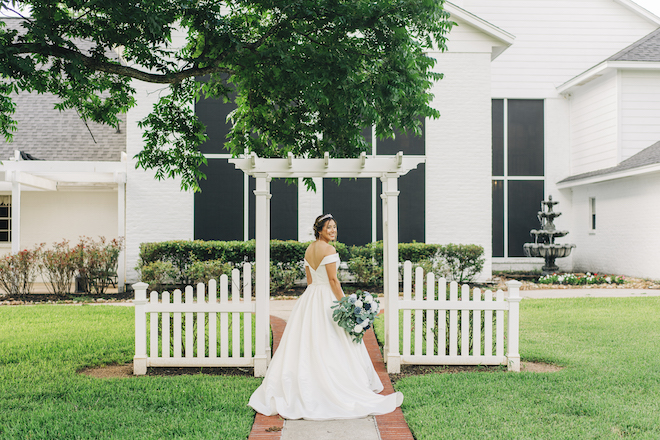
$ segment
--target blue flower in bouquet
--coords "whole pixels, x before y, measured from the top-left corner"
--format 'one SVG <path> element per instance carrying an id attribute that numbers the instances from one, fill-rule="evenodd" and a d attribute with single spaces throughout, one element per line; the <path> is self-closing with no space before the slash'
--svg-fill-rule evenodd
<path id="1" fill-rule="evenodd" d="M 368 330 L 378 314 L 379 308 L 379 301 L 372 295 L 368 292 L 359 291 L 341 299 L 332 306 L 333 310 L 333 318 L 337 323 L 341 327 L 351 336 L 354 342 L 359 343 L 362 339 L 366 330 Z"/>

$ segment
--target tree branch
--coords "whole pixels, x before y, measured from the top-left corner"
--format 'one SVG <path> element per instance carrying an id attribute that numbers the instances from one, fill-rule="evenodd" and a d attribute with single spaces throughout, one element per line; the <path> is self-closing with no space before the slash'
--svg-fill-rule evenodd
<path id="1" fill-rule="evenodd" d="M 20 54 L 37 54 L 75 61 L 76 60 L 80 62 L 85 66 L 93 70 L 132 78 L 152 83 L 163 84 L 176 84 L 187 78 L 219 72 L 232 74 L 234 70 L 216 65 L 204 67 L 193 67 L 175 72 L 159 74 L 147 72 L 131 67 L 95 59 L 85 55 L 77 51 L 62 47 L 56 46 L 45 46 L 27 43 L 19 43 L 8 46 L 17 50 L 13 53 Z"/>

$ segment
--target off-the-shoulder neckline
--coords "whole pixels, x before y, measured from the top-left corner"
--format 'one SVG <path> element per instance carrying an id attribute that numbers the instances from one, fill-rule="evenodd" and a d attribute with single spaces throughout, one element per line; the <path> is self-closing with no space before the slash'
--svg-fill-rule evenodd
<path id="1" fill-rule="evenodd" d="M 336 256 L 338 260 L 339 255 L 338 253 L 334 253 L 334 254 L 327 255 L 324 257 L 316 268 L 313 268 L 310 263 L 306 260 L 306 257 L 304 260 L 307 264 L 312 270 L 317 271 L 319 267 L 321 267 L 323 264 L 324 266 L 324 262 L 327 258 Z M 325 263 L 325 264 L 329 264 L 327 263 Z"/>

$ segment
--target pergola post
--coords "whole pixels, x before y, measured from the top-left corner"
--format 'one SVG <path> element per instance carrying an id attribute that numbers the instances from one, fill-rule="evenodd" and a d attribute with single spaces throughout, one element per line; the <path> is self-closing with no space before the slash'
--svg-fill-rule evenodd
<path id="1" fill-rule="evenodd" d="M 256 189 L 254 193 L 256 197 L 255 216 L 256 220 L 255 231 L 255 271 L 256 275 L 255 286 L 256 306 L 255 315 L 256 333 L 254 367 L 254 375 L 261 378 L 265 375 L 270 358 L 269 317 L 270 245 L 270 178 L 267 173 L 259 173 L 254 175 L 256 179 Z"/>
<path id="2" fill-rule="evenodd" d="M 388 264 L 389 249 L 388 246 L 389 242 L 388 235 L 388 221 L 387 198 L 386 194 L 387 190 L 387 180 L 384 176 L 380 179 L 382 183 L 381 188 L 382 192 L 380 196 L 382 203 L 382 217 L 383 251 L 383 291 L 384 295 L 383 300 L 385 310 L 384 317 L 384 328 L 385 334 L 384 341 L 383 354 L 384 362 L 387 363 L 388 359 L 390 339 L 388 336 L 389 332 L 389 322 L 390 318 L 389 309 L 389 285 L 388 281 L 389 277 Z"/>
<path id="3" fill-rule="evenodd" d="M 384 263 L 387 287 L 385 291 L 386 301 L 386 330 L 385 335 L 388 373 L 400 373 L 399 335 L 398 302 L 399 289 L 398 274 L 398 197 L 399 193 L 397 186 L 398 174 L 388 173 L 382 177 L 383 185 L 383 192 L 386 202 L 383 208 L 383 217 L 387 224 L 383 234 L 384 244 L 384 258 L 387 254 L 387 259 Z"/>

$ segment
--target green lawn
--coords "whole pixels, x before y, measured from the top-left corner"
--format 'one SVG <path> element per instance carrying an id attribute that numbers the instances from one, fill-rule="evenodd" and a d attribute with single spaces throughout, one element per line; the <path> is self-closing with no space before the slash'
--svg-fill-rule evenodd
<path id="1" fill-rule="evenodd" d="M 47 306 L 0 307 L 0 439 L 79 439 L 92 438 L 143 439 L 182 439 L 187 438 L 246 439 L 254 420 L 254 411 L 246 405 L 249 397 L 262 380 L 250 377 L 231 377 L 200 375 L 186 376 L 135 377 L 120 379 L 97 379 L 75 373 L 83 367 L 106 364 L 131 362 L 134 352 L 134 310 L 129 307 L 95 306 Z"/>
<path id="2" fill-rule="evenodd" d="M 660 297 L 638 298 L 598 298 L 525 300 L 521 301 L 520 350 L 523 361 L 541 361 L 566 367 L 561 371 L 553 373 L 476 372 L 408 377 L 397 382 L 394 387 L 404 394 L 403 412 L 416 439 L 618 439 L 623 438 L 660 439 Z"/>

